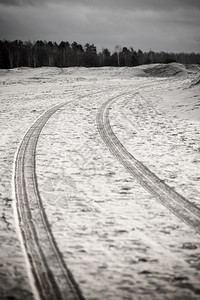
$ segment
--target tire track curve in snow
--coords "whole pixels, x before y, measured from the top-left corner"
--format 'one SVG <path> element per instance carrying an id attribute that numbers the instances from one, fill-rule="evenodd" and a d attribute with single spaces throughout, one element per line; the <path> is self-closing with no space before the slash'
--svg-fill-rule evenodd
<path id="1" fill-rule="evenodd" d="M 152 172 L 144 165 L 139 161 L 129 152 L 126 149 L 114 133 L 110 124 L 109 117 L 109 111 L 113 102 L 128 93 L 124 93 L 112 98 L 111 98 L 102 104 L 97 114 L 96 118 L 96 122 L 99 133 L 105 143 L 111 152 L 125 168 L 132 176 L 138 180 L 141 185 L 153 195 L 166 207 L 171 211 L 180 219 L 184 222 L 192 227 L 198 232 L 200 233 L 200 209 L 176 192 L 161 180 Z"/>
<path id="2" fill-rule="evenodd" d="M 71 273 L 68 269 L 66 265 L 52 233 L 39 192 L 35 167 L 36 167 L 36 148 L 38 139 L 42 129 L 50 117 L 57 111 L 65 105 L 72 102 L 72 101 L 59 104 L 52 107 L 43 113 L 28 130 L 22 140 L 16 155 L 14 163 L 14 189 L 18 222 L 20 229 L 26 254 L 29 262 L 35 283 L 40 299 L 45 300 L 55 300 L 59 299 L 64 300 L 77 300 L 84 299 L 80 290 Z"/>

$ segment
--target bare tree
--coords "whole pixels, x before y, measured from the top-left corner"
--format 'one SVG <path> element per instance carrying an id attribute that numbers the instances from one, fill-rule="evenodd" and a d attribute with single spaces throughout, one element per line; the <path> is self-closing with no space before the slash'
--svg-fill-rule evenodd
<path id="1" fill-rule="evenodd" d="M 120 65 L 120 58 L 121 46 L 117 45 L 115 47 L 115 51 L 117 55 L 117 64 L 119 68 Z"/>

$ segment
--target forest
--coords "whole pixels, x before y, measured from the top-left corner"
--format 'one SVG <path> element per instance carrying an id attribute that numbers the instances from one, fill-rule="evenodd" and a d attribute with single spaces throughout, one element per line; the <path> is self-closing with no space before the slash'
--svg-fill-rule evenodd
<path id="1" fill-rule="evenodd" d="M 51 41 L 48 42 L 39 40 L 34 42 L 28 41 L 14 40 L 16 41 L 0 40 L 0 69 L 10 69 L 18 67 L 29 67 L 34 68 L 43 66 L 56 67 L 74 67 L 76 66 L 91 67 L 116 66 L 121 67 L 125 66 L 129 67 L 154 63 L 167 63 L 176 62 L 184 64 L 200 64 L 200 53 L 178 53 L 156 52 L 152 51 L 144 52 L 141 50 L 134 50 L 131 46 L 130 48 L 118 46 L 116 46 L 113 52 L 106 48 L 103 49 L 99 52 L 97 52 L 97 48 L 94 44 L 86 43 L 84 46 L 76 42 L 71 43 L 62 41 L 59 44 Z"/>

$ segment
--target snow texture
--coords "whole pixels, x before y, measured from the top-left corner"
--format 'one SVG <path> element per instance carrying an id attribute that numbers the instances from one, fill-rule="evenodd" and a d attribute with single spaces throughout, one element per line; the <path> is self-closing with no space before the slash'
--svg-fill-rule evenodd
<path id="1" fill-rule="evenodd" d="M 32 69 L 24 68 L 0 71 L 0 83 L 1 87 L 0 104 L 1 117 L 0 166 L 0 224 L 1 228 L 0 241 L 1 246 L 0 257 L 0 299 L 16 299 L 32 299 L 33 295 L 29 281 L 26 265 L 13 217 L 12 200 L 12 165 L 15 153 L 24 134 L 39 115 L 52 106 L 65 101 L 69 102 L 52 116 L 42 130 L 37 146 L 36 167 L 39 189 L 55 239 L 67 265 L 73 274 L 86 299 L 199 299 L 200 263 L 200 247 L 199 234 L 180 220 L 163 206 L 136 181 L 113 156 L 101 139 L 96 126 L 96 115 L 99 108 L 106 100 L 120 95 L 114 102 L 110 111 L 110 122 L 115 134 L 128 151 L 171 187 L 200 208 L 200 132 L 200 105 L 199 66 L 186 67 L 179 64 L 168 65 L 151 65 L 132 68 L 45 68 Z"/>

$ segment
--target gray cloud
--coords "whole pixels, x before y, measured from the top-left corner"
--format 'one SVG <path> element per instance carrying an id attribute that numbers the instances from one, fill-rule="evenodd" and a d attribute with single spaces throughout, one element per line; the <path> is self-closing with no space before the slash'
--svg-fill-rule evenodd
<path id="1" fill-rule="evenodd" d="M 123 46 L 132 46 L 136 49 L 140 48 L 146 50 L 152 49 L 156 51 L 175 51 L 200 52 L 200 41 L 199 27 L 200 23 L 199 18 L 199 11 L 200 1 L 191 0 L 190 2 L 182 0 L 170 0 L 166 1 L 156 0 L 103 0 L 99 1 L 91 0 L 60 0 L 56 1 L 46 0 L 42 1 L 36 0 L 19 1 L 13 0 L 4 1 L 0 0 L 0 6 L 1 10 L 0 19 L 0 39 L 4 38 L 9 39 L 35 40 L 39 39 L 44 40 L 50 40 L 59 42 L 63 40 L 71 42 L 76 41 L 83 44 L 87 42 L 95 43 L 101 51 L 101 47 L 108 47 L 111 51 L 117 43 Z"/>
<path id="2" fill-rule="evenodd" d="M 0 4 L 2 4 L 6 6 L 18 6 L 33 5 L 44 4 L 45 1 L 46 3 L 46 0 L 0 0 Z"/>
<path id="3" fill-rule="evenodd" d="M 56 3 L 62 3 L 66 5 L 69 4 L 78 5 L 101 8 L 110 8 L 114 10 L 116 9 L 129 10 L 129 9 L 133 10 L 137 9 L 146 10 L 172 10 L 180 8 L 189 8 L 194 7 L 200 9 L 200 0 L 189 0 L 191 1 L 185 0 L 147 0 L 149 1 L 143 0 L 100 0 L 102 1 L 96 0 L 57 0 Z M 0 4 L 7 5 L 21 6 L 30 5 L 36 6 L 37 5 L 42 5 L 46 4 L 47 5 L 51 3 L 55 3 L 55 0 L 0 0 Z"/>
<path id="4" fill-rule="evenodd" d="M 189 0 L 191 1 L 185 0 L 147 0 L 103 0 L 99 1 L 91 0 L 67 0 L 68 3 L 72 2 L 73 3 L 78 3 L 92 7 L 101 7 L 112 8 L 113 10 L 117 9 L 117 10 L 121 9 L 132 10 L 140 9 L 141 10 L 172 10 L 180 8 L 188 8 L 195 7 L 199 9 L 200 9 L 200 1 L 198 0 Z"/>
<path id="5" fill-rule="evenodd" d="M 36 6 L 40 5 L 40 6 L 48 3 L 48 0 L 0 0 L 0 4 L 1 4 L 5 6 L 27 6 L 31 5 L 32 6 Z"/>

